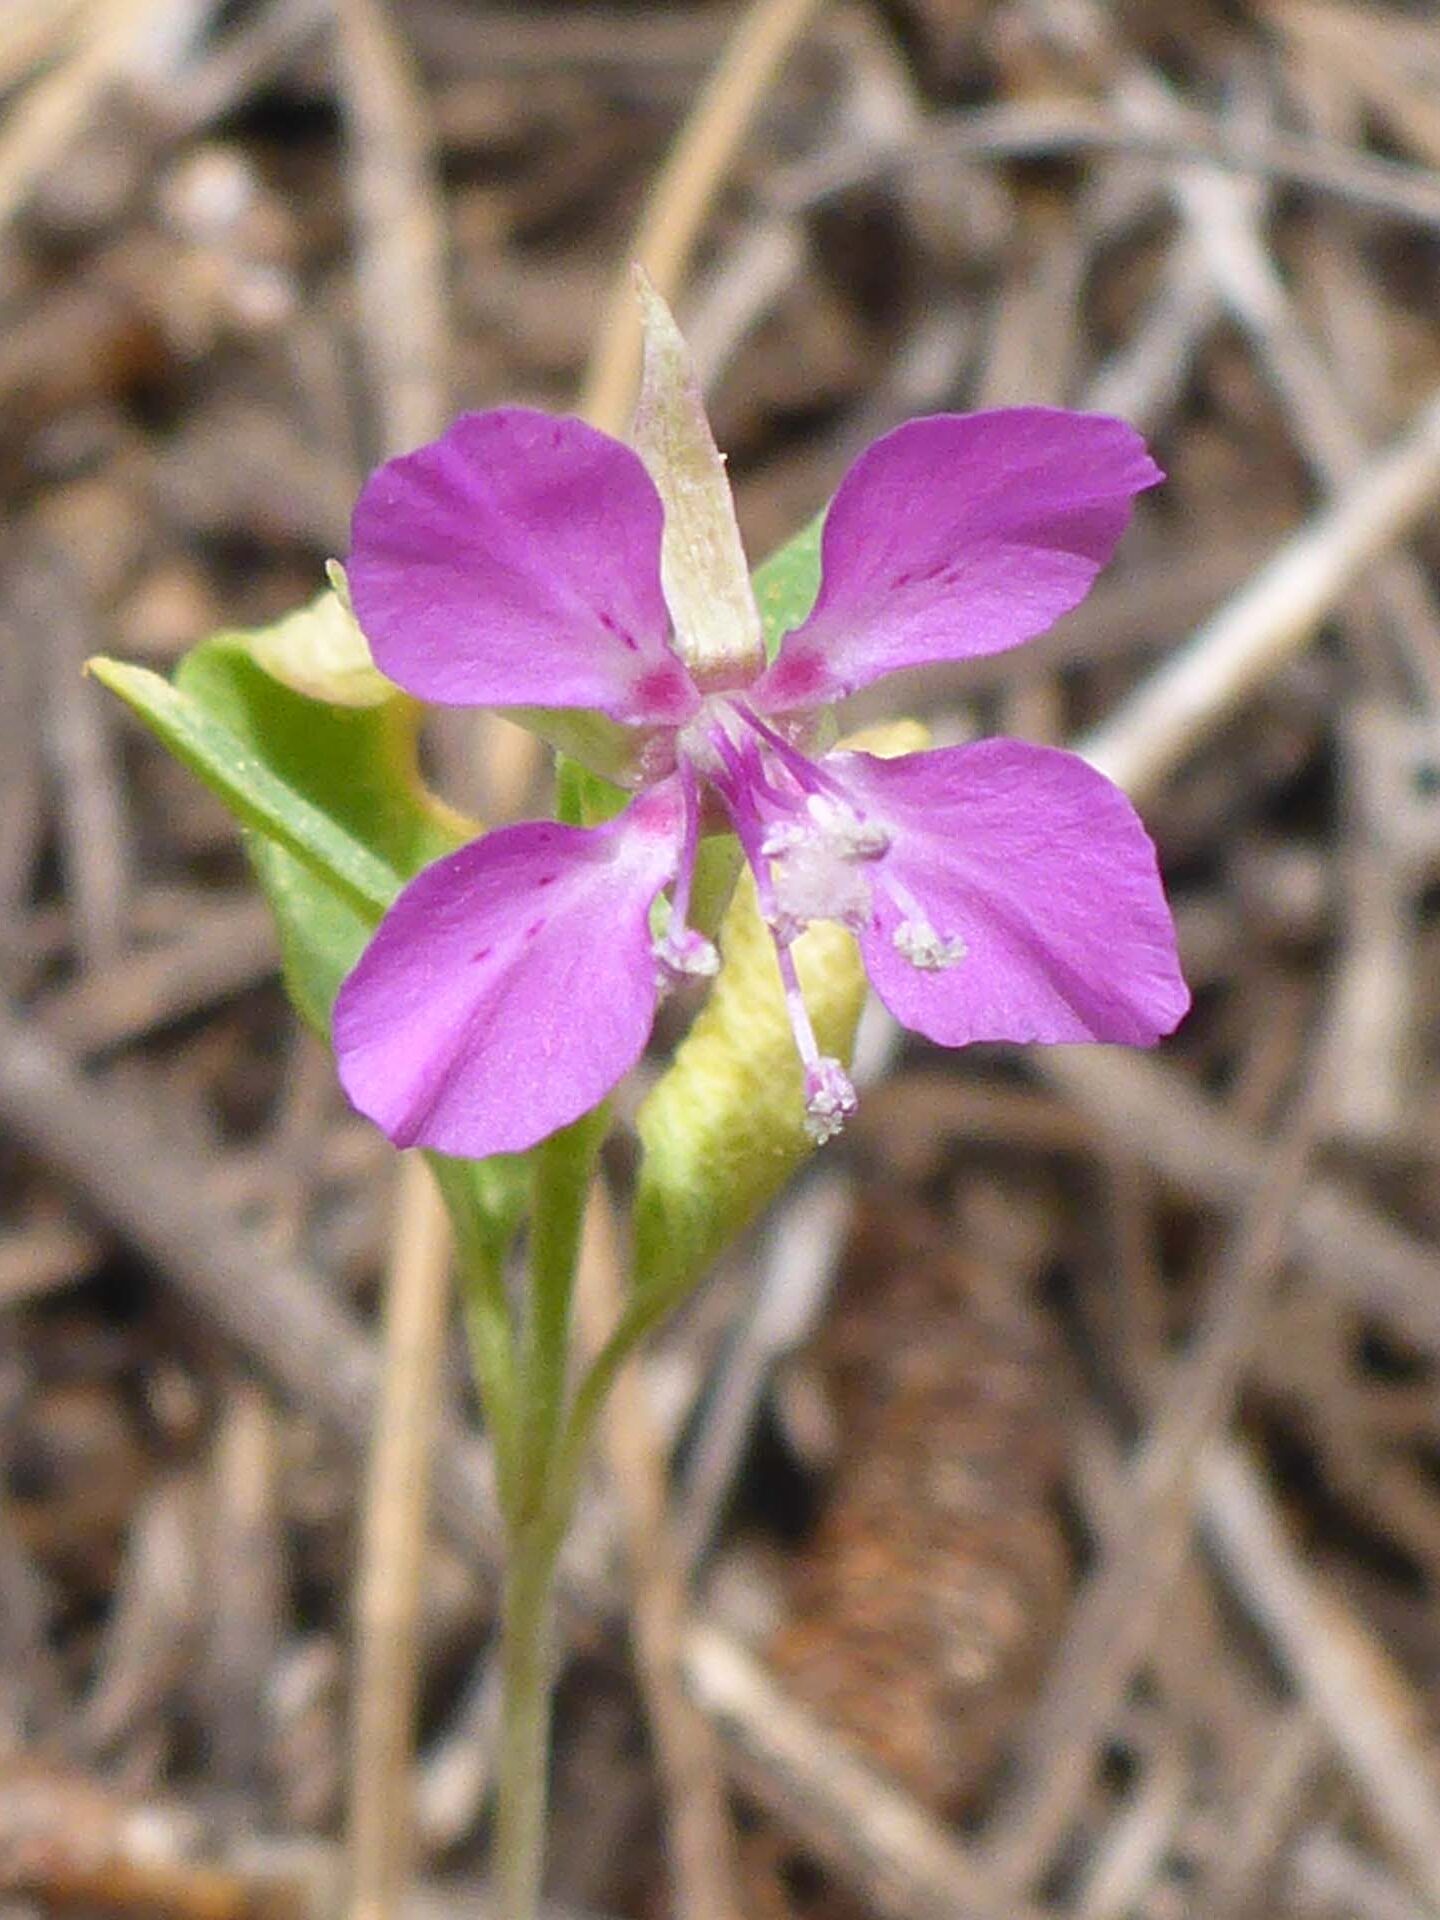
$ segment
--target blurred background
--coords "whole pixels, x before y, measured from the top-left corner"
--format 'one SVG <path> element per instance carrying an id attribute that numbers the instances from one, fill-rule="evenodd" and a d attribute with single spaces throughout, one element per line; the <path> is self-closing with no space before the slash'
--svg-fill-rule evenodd
<path id="1" fill-rule="evenodd" d="M 911 413 L 1035 401 L 1115 411 L 1143 427 L 1168 473 L 1085 607 L 1023 653 L 913 676 L 902 695 L 943 741 L 996 731 L 1080 746 L 1133 791 L 1162 850 L 1196 1010 L 1159 1054 L 933 1050 L 868 1029 L 858 1122 L 705 1287 L 623 1403 L 568 1572 L 550 1887 L 568 1919 L 987 1920 L 1440 1915 L 1440 1105 L 1440 537 L 1440 20 L 1432 5 L 1332 0 L 839 0 L 637 6 L 426 0 L 8 0 L 0 10 L 0 488 L 0 1916 L 82 1911 L 205 1920 L 341 1912 L 366 1790 L 401 1803 L 393 1741 L 356 1713 L 357 1539 L 386 1280 L 406 1261 L 391 1150 L 343 1106 L 323 1051 L 286 1010 L 271 931 L 228 817 L 80 672 L 97 649 L 166 669 L 203 635 L 276 617 L 317 591 L 367 468 L 465 407 L 512 400 L 624 419 L 634 334 L 617 276 L 638 253 L 668 289 L 694 345 L 756 559 L 812 516 L 863 443 Z M 434 1523 L 419 1575 L 413 1911 L 482 1912 L 495 1558 L 483 1443 L 457 1335 L 445 1345 Z M 448 713 L 429 742 L 437 785 L 490 821 L 544 805 L 543 768 L 507 723 Z"/>

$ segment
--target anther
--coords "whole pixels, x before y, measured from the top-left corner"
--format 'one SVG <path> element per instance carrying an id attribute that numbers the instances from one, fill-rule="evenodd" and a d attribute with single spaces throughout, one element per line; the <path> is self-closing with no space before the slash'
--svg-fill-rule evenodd
<path id="1" fill-rule="evenodd" d="M 653 950 L 660 972 L 662 984 L 676 984 L 685 978 L 708 978 L 718 974 L 719 956 L 714 944 L 690 927 L 681 927 L 670 931 L 654 942 Z"/>
<path id="2" fill-rule="evenodd" d="M 948 969 L 966 958 L 969 950 L 965 941 L 958 936 L 943 937 L 926 921 L 919 919 L 905 919 L 896 926 L 892 936 L 893 944 L 903 957 L 921 970 L 938 971 Z"/>
<path id="3" fill-rule="evenodd" d="M 841 1064 L 830 1056 L 820 1056 L 805 1069 L 805 1131 L 818 1146 L 840 1134 L 846 1121 L 857 1109 L 857 1097 L 853 1085 Z"/>

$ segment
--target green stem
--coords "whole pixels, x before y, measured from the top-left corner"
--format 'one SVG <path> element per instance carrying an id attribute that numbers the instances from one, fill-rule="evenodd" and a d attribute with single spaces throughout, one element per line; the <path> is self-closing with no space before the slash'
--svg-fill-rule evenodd
<path id="1" fill-rule="evenodd" d="M 557 1446 L 550 1474 L 550 1522 L 552 1530 L 565 1528 L 577 1494 L 580 1479 L 601 1411 L 620 1370 L 647 1337 L 691 1291 L 694 1279 L 688 1274 L 668 1285 L 658 1285 L 640 1295 L 632 1295 L 626 1309 L 585 1374 L 573 1398 L 570 1412 Z"/>
<path id="2" fill-rule="evenodd" d="M 481 1268 L 471 1270 L 462 1289 L 462 1314 L 472 1368 L 492 1441 L 498 1492 L 502 1511 L 509 1515 L 518 1496 L 518 1475 L 513 1338 L 502 1277 Z"/>
<path id="3" fill-rule="evenodd" d="M 609 1116 L 603 1107 L 541 1143 L 534 1152 L 534 1187 L 528 1287 L 517 1363 L 519 1507 L 511 1523 L 518 1536 L 545 1507 L 553 1454 L 564 1423 L 569 1366 L 570 1321 L 584 1212 L 593 1162 Z"/>
<path id="4" fill-rule="evenodd" d="M 448 1208 L 456 1244 L 458 1286 L 471 1361 L 495 1456 L 497 1484 L 503 1509 L 508 1514 L 515 1498 L 518 1469 L 517 1390 L 515 1345 L 504 1279 L 504 1266 L 519 1205 L 500 1205 L 498 1195 L 483 1191 L 486 1166 L 428 1152 L 426 1158 Z"/>
<path id="5" fill-rule="evenodd" d="M 554 1572 L 559 1536 L 534 1524 L 522 1535 L 512 1535 L 504 1591 L 502 1622 L 502 1712 L 499 1785 L 495 1847 L 495 1874 L 500 1920 L 533 1920 L 538 1911 L 543 1866 L 548 1784 Z"/>
<path id="6" fill-rule="evenodd" d="M 603 1107 L 535 1149 L 529 1281 L 515 1367 L 516 1394 L 513 1473 L 507 1498 L 509 1549 L 502 1617 L 502 1716 L 496 1846 L 499 1920 L 535 1920 L 543 1868 L 548 1772 L 554 1571 L 579 1475 L 569 1478 L 570 1498 L 558 1498 L 553 1469 L 567 1420 L 570 1324 L 585 1206 L 594 1160 L 609 1117 Z"/>
<path id="7" fill-rule="evenodd" d="M 690 1289 L 687 1283 L 656 1289 L 630 1305 L 584 1377 L 567 1416 L 551 1434 L 541 1504 L 526 1527 L 512 1536 L 510 1567 L 505 1589 L 501 1770 L 496 1849 L 499 1920 L 535 1920 L 540 1892 L 548 1777 L 548 1736 L 551 1705 L 550 1647 L 554 1568 L 572 1515 L 594 1429 L 616 1375 L 647 1334 Z"/>

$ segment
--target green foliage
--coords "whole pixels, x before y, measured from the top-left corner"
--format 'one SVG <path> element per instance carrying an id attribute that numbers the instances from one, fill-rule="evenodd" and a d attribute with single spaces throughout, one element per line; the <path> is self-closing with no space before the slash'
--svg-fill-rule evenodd
<path id="1" fill-rule="evenodd" d="M 425 791 L 415 770 L 419 707 L 376 672 L 357 626 L 334 590 L 269 629 L 218 634 L 187 654 L 172 685 L 149 671 L 100 659 L 91 667 L 219 796 L 247 829 L 247 848 L 276 917 L 288 986 L 303 1017 L 324 1034 L 335 994 L 394 894 L 421 867 L 480 831 Z"/>
<path id="2" fill-rule="evenodd" d="M 773 658 L 785 633 L 800 625 L 812 610 L 820 582 L 820 547 L 825 514 L 823 510 L 794 537 L 774 553 L 753 572 L 752 579 L 768 657 Z"/>
<path id="3" fill-rule="evenodd" d="M 630 793 L 590 769 L 584 762 L 560 751 L 556 757 L 556 817 L 565 824 L 586 827 L 598 825 L 615 818 L 629 802 Z"/>
<path id="4" fill-rule="evenodd" d="M 428 793 L 419 782 L 416 760 L 419 708 L 393 687 L 372 704 L 336 704 L 295 691 L 274 676 L 278 658 L 272 629 L 264 634 L 224 633 L 194 650 L 181 665 L 176 684 L 219 720 L 296 793 L 382 862 L 392 877 L 389 898 L 417 871 L 481 831 Z M 277 918 L 288 989 L 303 1017 L 324 1034 L 334 996 L 373 931 L 374 917 L 363 914 L 271 835 L 251 835 L 247 849 Z M 308 637 L 293 615 L 285 625 L 301 643 Z"/>
<path id="5" fill-rule="evenodd" d="M 331 591 L 268 629 L 222 633 L 194 648 L 181 663 L 173 685 L 150 671 L 100 658 L 90 667 L 233 812 L 245 830 L 247 850 L 276 918 L 287 987 L 304 1019 L 326 1036 L 335 995 L 398 889 L 421 868 L 480 832 L 424 788 L 416 768 L 420 708 L 376 670 L 345 600 L 343 575 L 334 570 Z M 523 1211 L 530 1176 L 524 1155 L 471 1164 L 428 1155 L 456 1227 L 468 1289 L 495 1278 Z"/>
<path id="6" fill-rule="evenodd" d="M 200 699 L 151 671 L 100 657 L 88 663 L 90 672 L 129 705 L 178 758 L 200 776 L 245 826 L 281 846 L 302 869 L 325 885 L 355 913 L 374 922 L 396 891 L 396 874 L 387 863 L 328 816 L 321 807 L 282 778 L 249 741 L 215 718 Z"/>

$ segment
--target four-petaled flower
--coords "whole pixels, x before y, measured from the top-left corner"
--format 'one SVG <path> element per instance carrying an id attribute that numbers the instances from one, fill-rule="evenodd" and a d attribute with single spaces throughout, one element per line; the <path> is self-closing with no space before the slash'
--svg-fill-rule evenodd
<path id="1" fill-rule="evenodd" d="M 791 943 L 812 919 L 835 919 L 854 931 L 872 984 L 898 1021 L 945 1046 L 989 1040 L 1150 1044 L 1175 1027 L 1188 1003 L 1151 843 L 1124 795 L 1077 756 L 1005 739 L 882 760 L 854 750 L 809 754 L 814 711 L 899 668 L 995 653 L 1036 636 L 1082 599 L 1128 524 L 1133 496 L 1161 477 L 1136 432 L 1118 420 L 1035 407 L 917 419 L 879 439 L 849 468 L 824 521 L 819 599 L 767 665 L 728 490 L 682 341 L 660 301 L 646 290 L 646 375 L 633 449 L 577 421 L 514 408 L 463 416 L 437 441 L 378 469 L 357 502 L 348 570 L 354 609 L 380 669 L 419 698 L 444 704 L 593 710 L 628 732 L 630 804 L 611 822 L 588 828 L 541 822 L 498 829 L 427 868 L 402 891 L 339 994 L 332 1032 L 348 1096 L 395 1141 L 475 1157 L 525 1148 L 595 1106 L 641 1055 L 665 975 L 714 972 L 715 949 L 686 923 L 700 835 L 731 827 L 754 873 L 802 1059 L 810 1130 L 820 1139 L 837 1130 L 855 1099 L 841 1064 L 819 1053 L 796 978 Z M 656 941 L 651 909 L 669 887 L 668 926 Z"/>

